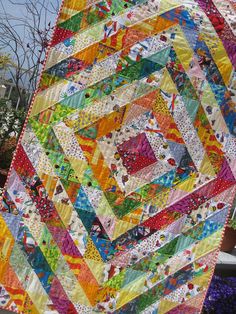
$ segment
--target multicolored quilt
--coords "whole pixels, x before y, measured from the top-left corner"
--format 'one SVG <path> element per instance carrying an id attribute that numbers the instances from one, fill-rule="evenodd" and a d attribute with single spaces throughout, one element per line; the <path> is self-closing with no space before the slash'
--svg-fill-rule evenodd
<path id="1" fill-rule="evenodd" d="M 0 218 L 0 307 L 20 313 L 72 314 L 103 313 L 187 314 L 200 313 L 206 292 L 213 273 L 229 209 L 236 191 L 236 114 L 235 110 L 236 88 L 236 2 L 216 0 L 98 0 L 65 0 L 62 5 L 38 88 L 14 157 L 5 190 Z"/>

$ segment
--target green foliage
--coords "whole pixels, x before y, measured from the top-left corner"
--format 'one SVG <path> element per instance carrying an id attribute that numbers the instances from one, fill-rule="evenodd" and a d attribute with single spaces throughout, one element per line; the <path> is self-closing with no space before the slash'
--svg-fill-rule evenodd
<path id="1" fill-rule="evenodd" d="M 8 104 L 6 99 L 0 99 L 0 164 L 2 169 L 7 169 L 11 162 L 12 156 L 13 150 L 14 152 L 15 147 L 11 145 L 8 146 L 8 141 L 13 137 L 17 139 L 19 135 L 22 128 L 25 117 L 25 111 L 21 110 L 16 110 Z"/>
<path id="2" fill-rule="evenodd" d="M 229 221 L 228 226 L 234 229 L 235 231 L 236 229 L 236 218 L 232 219 L 229 219 Z"/>
<path id="3" fill-rule="evenodd" d="M 0 69 L 5 69 L 9 67 L 9 65 L 14 65 L 14 63 L 13 63 L 11 58 L 9 54 L 0 54 Z"/>
<path id="4" fill-rule="evenodd" d="M 235 195 L 233 203 L 231 208 L 230 213 L 228 224 L 228 226 L 234 229 L 235 231 L 236 229 L 236 195 Z"/>

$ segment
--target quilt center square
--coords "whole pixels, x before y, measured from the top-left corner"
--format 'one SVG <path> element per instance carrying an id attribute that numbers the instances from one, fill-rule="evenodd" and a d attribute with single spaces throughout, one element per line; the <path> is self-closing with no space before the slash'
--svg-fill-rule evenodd
<path id="1" fill-rule="evenodd" d="M 122 160 L 124 166 L 127 170 L 127 173 L 131 175 L 148 166 L 151 165 L 157 161 L 156 157 L 148 140 L 145 134 L 146 133 L 140 133 L 140 134 L 122 143 L 121 145 L 117 146 L 117 149 L 120 156 Z"/>

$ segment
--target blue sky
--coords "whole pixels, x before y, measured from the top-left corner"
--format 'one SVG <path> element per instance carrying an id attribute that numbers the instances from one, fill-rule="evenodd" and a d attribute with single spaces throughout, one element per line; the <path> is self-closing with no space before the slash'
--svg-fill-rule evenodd
<path id="1" fill-rule="evenodd" d="M 12 4 L 11 1 L 7 0 L 0 0 L 0 20 L 5 11 L 7 15 L 11 16 L 17 19 L 22 18 L 20 19 L 26 18 L 29 22 L 30 18 L 30 17 L 24 5 L 21 5 L 30 0 L 12 0 L 12 2 L 15 2 L 19 4 Z M 20 27 L 19 25 L 14 27 L 18 34 L 22 39 L 24 43 L 25 47 L 28 42 L 29 42 L 29 38 L 27 35 L 27 31 L 22 25 Z M 51 26 L 53 26 L 55 22 L 58 11 L 57 13 L 56 11 L 52 13 L 48 12 L 47 13 L 46 23 L 51 22 Z M 4 53 L 8 54 L 9 53 L 12 57 L 13 61 L 15 60 L 15 56 L 11 49 L 9 45 L 4 45 L 0 52 L 1 54 Z M 50 2 L 51 2 L 56 5 L 57 3 L 61 4 L 61 0 L 44 0 Z M 23 66 L 23 67 L 28 68 L 27 64 L 25 62 Z M 44 24 L 44 14 L 42 17 L 43 21 L 43 26 Z M 19 20 L 18 22 L 14 21 L 14 24 L 19 24 Z M 32 0 L 36 2 L 40 0 L 38 0 Z M 22 58 L 24 54 L 22 51 Z M 44 30 L 44 27 L 40 28 Z M 22 23 L 23 22 L 20 22 L 21 25 Z M 21 54 L 20 57 L 21 59 Z"/>
<path id="2" fill-rule="evenodd" d="M 0 0 L 0 14 L 3 13 L 3 7 L 7 14 L 8 14 L 17 18 L 23 18 L 23 17 L 27 18 L 27 12 L 23 4 L 28 0 L 12 0 L 12 2 L 13 2 L 19 3 L 19 5 L 15 4 L 16 5 L 12 4 L 9 0 Z M 50 21 L 52 25 L 54 25 L 57 14 L 57 12 L 56 11 L 53 15 L 51 12 L 48 12 L 47 15 L 47 19 L 48 23 Z M 59 2 L 60 5 L 61 1 L 62 0 L 48 0 L 46 1 L 50 2 L 55 5 Z M 24 32 L 23 28 L 19 28 L 19 31 L 22 36 Z M 77 0 L 79 1 L 81 0 Z"/>
<path id="3" fill-rule="evenodd" d="M 27 1 L 30 1 L 30 0 L 11 0 L 13 1 L 7 0 L 0 0 L 0 20 L 2 15 L 4 15 L 4 11 L 5 11 L 7 15 L 13 17 L 17 19 L 25 19 L 30 20 L 30 16 L 26 9 L 24 5 Z M 47 11 L 46 22 L 51 22 L 51 26 L 53 26 L 55 22 L 58 12 L 53 12 Z M 21 25 L 21 26 L 17 25 L 19 26 L 14 26 L 14 28 L 24 41 L 24 38 L 27 38 L 27 33 L 26 29 Z M 61 3 L 61 0 L 45 0 L 45 2 L 50 3 L 51 3 L 56 6 L 57 5 Z M 13 25 L 19 24 L 22 24 L 22 22 L 16 21 L 10 23 Z M 9 50 L 7 46 L 0 50 L 6 52 L 10 51 Z M 44 23 L 45 19 L 44 15 L 42 15 L 42 24 L 40 25 L 45 25 Z M 52 8 L 49 4 L 47 7 L 49 7 L 51 11 L 53 9 Z M 36 2 L 36 4 L 38 0 L 31 0 Z M 44 26 L 40 28 L 44 30 Z M 25 41 L 27 44 L 28 40 L 26 39 Z M 12 4 L 15 3 L 17 4 Z"/>
<path id="4" fill-rule="evenodd" d="M 11 14 L 15 16 L 21 17 L 25 15 L 26 13 L 23 6 L 21 5 L 16 5 L 12 4 L 9 0 L 0 0 L 0 2 L 4 7 L 7 13 Z M 12 0 L 12 2 L 15 2 L 20 4 L 24 4 L 27 0 Z M 59 0 L 48 0 L 52 3 L 56 5 L 59 1 L 60 4 L 62 2 Z M 2 5 L 0 8 L 0 12 L 2 12 Z M 51 17 L 53 17 L 49 12 L 49 17 L 53 18 Z M 77 0 L 79 1 L 81 0 Z"/>

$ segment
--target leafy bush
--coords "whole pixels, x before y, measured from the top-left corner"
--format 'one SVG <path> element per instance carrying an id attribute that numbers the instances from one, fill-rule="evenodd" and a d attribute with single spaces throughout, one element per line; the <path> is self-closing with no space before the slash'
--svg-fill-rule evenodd
<path id="1" fill-rule="evenodd" d="M 234 229 L 235 231 L 236 229 L 236 194 L 235 196 L 232 207 L 231 208 L 230 215 L 229 217 L 228 226 Z"/>
<path id="2" fill-rule="evenodd" d="M 16 110 L 8 103 L 6 99 L 0 99 L 0 164 L 2 169 L 7 169 L 10 165 L 12 157 L 12 154 L 15 149 L 16 143 L 24 122 L 25 118 L 25 114 L 24 110 Z"/>

